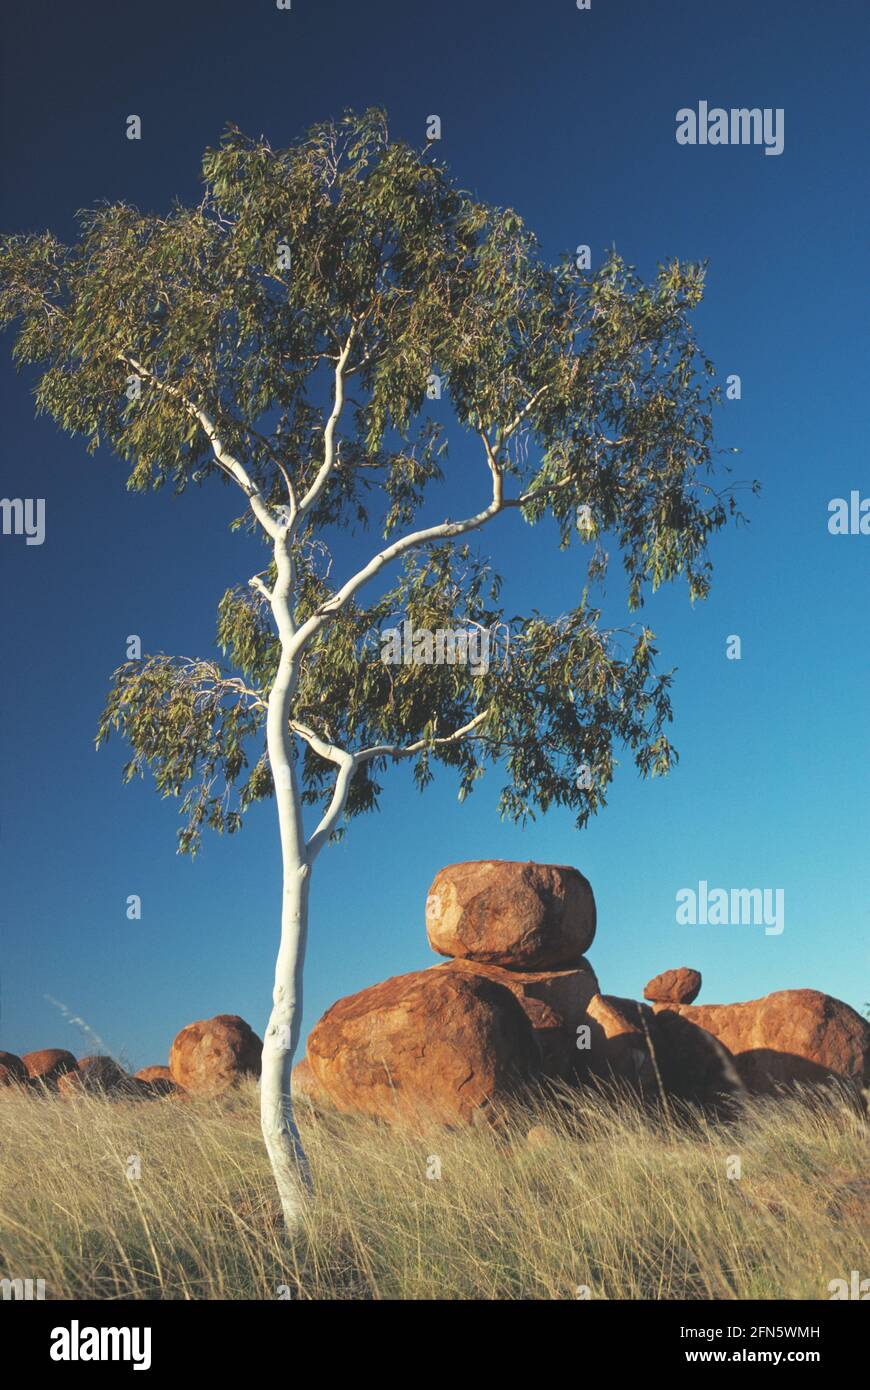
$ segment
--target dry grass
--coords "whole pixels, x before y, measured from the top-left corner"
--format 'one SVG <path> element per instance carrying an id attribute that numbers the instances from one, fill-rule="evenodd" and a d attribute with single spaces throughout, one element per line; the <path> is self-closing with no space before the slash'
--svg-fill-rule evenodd
<path id="1" fill-rule="evenodd" d="M 583 1285 L 591 1297 L 615 1299 L 828 1298 L 828 1280 L 870 1268 L 867 1229 L 866 1124 L 837 1099 L 796 1098 L 756 1104 L 728 1124 L 645 1113 L 630 1100 L 584 1093 L 517 1106 L 502 1131 L 400 1133 L 352 1118 L 320 1113 L 301 1101 L 300 1126 L 313 1163 L 317 1193 L 306 1232 L 290 1245 L 283 1240 L 258 1125 L 256 1088 L 252 1085 L 220 1102 L 61 1100 L 5 1093 L 0 1100 L 0 1277 L 43 1278 L 48 1298 L 150 1299 L 343 1298 L 461 1299 L 575 1298 Z M 738 1154 L 743 1177 L 729 1181 L 725 1162 Z M 139 1155 L 141 1178 L 126 1176 L 129 1156 Z M 440 1180 L 426 1177 L 431 1158 L 440 1160 Z M 533 1144 L 525 1136 L 534 1124 L 545 1126 Z"/>

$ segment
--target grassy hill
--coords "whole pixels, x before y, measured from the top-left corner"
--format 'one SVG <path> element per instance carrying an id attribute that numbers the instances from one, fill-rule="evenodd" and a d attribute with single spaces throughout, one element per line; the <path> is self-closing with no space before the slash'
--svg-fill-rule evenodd
<path id="1" fill-rule="evenodd" d="M 865 1121 L 842 1102 L 805 1097 L 754 1104 L 728 1125 L 643 1111 L 631 1099 L 577 1092 L 568 1098 L 518 1102 L 502 1129 L 403 1133 L 300 1104 L 300 1128 L 313 1165 L 317 1197 L 306 1234 L 291 1248 L 282 1243 L 272 1181 L 259 1132 L 256 1085 L 251 1084 L 218 1102 L 35 1099 L 7 1090 L 0 1099 L 0 1276 L 45 1279 L 46 1298 L 173 1299 L 379 1298 L 612 1299 L 828 1298 L 828 1281 L 870 1268 Z M 727 1164 L 737 1155 L 743 1176 L 729 1180 Z"/>

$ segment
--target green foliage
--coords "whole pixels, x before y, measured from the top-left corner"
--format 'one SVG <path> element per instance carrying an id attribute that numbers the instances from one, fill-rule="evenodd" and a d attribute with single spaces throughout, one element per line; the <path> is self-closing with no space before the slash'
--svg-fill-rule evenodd
<path id="1" fill-rule="evenodd" d="M 284 151 L 232 128 L 204 157 L 202 201 L 157 217 L 119 203 L 82 213 L 79 241 L 67 248 L 50 235 L 5 237 L 0 244 L 0 324 L 16 322 L 15 360 L 38 369 L 36 405 L 94 450 L 104 443 L 127 465 L 130 488 L 185 487 L 226 472 L 191 404 L 206 415 L 272 509 L 304 494 L 321 467 L 338 354 L 350 342 L 335 467 L 316 503 L 293 534 L 295 622 L 320 612 L 337 588 L 327 543 L 337 531 L 371 526 L 390 538 L 412 529 L 447 471 L 447 434 L 426 409 L 427 380 L 437 371 L 458 425 L 480 454 L 480 473 L 468 478 L 469 517 L 476 512 L 496 454 L 504 495 L 530 525 L 553 518 L 561 546 L 588 544 L 591 581 L 607 572 L 606 540 L 621 553 L 632 610 L 661 583 L 683 577 L 693 600 L 709 591 L 709 538 L 738 512 L 735 490 L 714 488 L 713 368 L 695 344 L 690 317 L 703 295 L 704 267 L 670 262 L 648 286 L 613 252 L 594 273 L 579 275 L 571 263 L 549 266 L 516 212 L 484 205 L 460 190 L 433 157 L 390 139 L 382 112 L 372 111 L 316 127 Z M 458 538 L 411 551 L 386 592 L 360 594 L 322 625 L 301 659 L 291 716 L 344 748 L 417 743 L 413 776 L 424 787 L 436 760 L 456 768 L 465 797 L 490 761 L 506 768 L 502 811 L 519 820 L 553 804 L 574 808 L 579 826 L 604 803 L 618 744 L 628 747 L 642 776 L 666 772 L 676 757 L 663 732 L 670 719 L 669 676 L 655 674 L 653 636 L 646 628 L 608 634 L 587 599 L 555 621 L 504 613 L 498 602 L 500 579 Z M 270 612 L 260 592 L 232 589 L 219 604 L 217 640 L 237 677 L 212 663 L 153 657 L 117 671 L 97 740 L 117 729 L 134 748 L 128 775 L 150 765 L 162 793 L 183 796 L 182 849 L 195 849 L 202 824 L 233 831 L 248 804 L 273 790 L 262 735 L 265 701 L 280 656 Z M 386 665 L 379 656 L 383 632 L 406 618 L 416 627 L 509 630 L 509 655 L 481 673 L 465 665 Z M 347 804 L 348 816 L 376 806 L 387 755 L 360 766 Z M 335 769 L 306 747 L 300 764 L 306 801 L 329 797 Z M 485 709 L 488 716 L 469 739 L 440 743 Z M 576 784 L 581 762 L 594 769 L 592 786 Z"/>
<path id="2" fill-rule="evenodd" d="M 179 797 L 187 786 L 180 808 L 187 821 L 179 836 L 179 851 L 196 851 L 202 825 L 232 833 L 241 827 L 241 814 L 252 801 L 272 791 L 271 777 L 261 756 L 251 769 L 244 744 L 261 727 L 261 707 L 239 680 L 226 677 L 214 662 L 172 658 L 162 655 L 127 662 L 117 670 L 98 728 L 97 744 L 104 742 L 112 731 L 123 731 L 134 752 L 124 769 L 125 782 L 150 767 L 161 795 Z M 238 784 L 238 806 L 231 805 L 231 789 Z"/>

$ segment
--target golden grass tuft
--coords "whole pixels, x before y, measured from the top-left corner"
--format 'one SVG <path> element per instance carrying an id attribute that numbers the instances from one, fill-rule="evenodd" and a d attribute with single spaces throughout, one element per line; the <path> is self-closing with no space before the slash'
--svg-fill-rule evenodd
<path id="1" fill-rule="evenodd" d="M 73 1102 L 6 1091 L 0 1097 L 0 1277 L 45 1279 L 46 1298 L 151 1299 L 461 1299 L 575 1299 L 584 1285 L 593 1299 L 828 1298 L 828 1281 L 869 1268 L 866 1122 L 840 1099 L 807 1095 L 750 1104 L 729 1123 L 645 1111 L 628 1097 L 579 1092 L 517 1103 L 500 1130 L 401 1132 L 299 1103 L 299 1122 L 312 1164 L 317 1192 L 305 1233 L 285 1241 L 258 1125 L 256 1086 L 250 1084 L 220 1101 L 128 1101 L 86 1096 Z M 732 1154 L 740 1158 L 742 1177 L 729 1180 L 725 1165 Z M 132 1156 L 138 1156 L 142 1176 L 126 1176 Z"/>

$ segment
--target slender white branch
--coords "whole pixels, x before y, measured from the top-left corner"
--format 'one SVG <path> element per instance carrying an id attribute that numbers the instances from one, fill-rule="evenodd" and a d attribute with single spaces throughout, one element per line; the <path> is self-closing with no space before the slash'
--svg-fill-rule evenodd
<path id="1" fill-rule="evenodd" d="M 289 522 L 290 526 L 294 523 L 299 510 L 298 498 L 294 484 L 289 474 L 281 461 L 272 454 L 273 460 L 281 473 L 287 488 L 290 513 Z"/>
<path id="2" fill-rule="evenodd" d="M 344 812 L 351 783 L 359 766 L 377 757 L 386 756 L 397 758 L 411 755 L 433 745 L 446 746 L 457 742 L 472 733 L 487 717 L 489 710 L 484 710 L 452 734 L 434 739 L 421 739 L 410 745 L 376 745 L 353 754 L 323 739 L 306 726 L 292 720 L 290 727 L 323 758 L 336 764 L 339 769 L 329 805 L 321 820 L 305 844 L 309 867 L 334 832 Z"/>
<path id="3" fill-rule="evenodd" d="M 386 565 L 410 551 L 433 541 L 449 539 L 481 527 L 508 506 L 520 505 L 520 500 L 505 501 L 503 493 L 503 475 L 497 459 L 498 450 L 503 442 L 517 429 L 538 400 L 548 388 L 546 384 L 537 390 L 500 435 L 496 444 L 491 446 L 487 434 L 483 435 L 493 486 L 492 498 L 488 506 L 476 514 L 461 521 L 448 521 L 407 534 L 379 552 L 298 628 L 294 637 L 291 654 L 295 656 L 306 646 L 311 637 L 369 581 L 377 575 Z"/>
<path id="4" fill-rule="evenodd" d="M 310 745 L 315 752 L 324 759 L 340 765 L 343 759 L 354 756 L 347 751 L 323 739 L 307 726 L 295 721 L 290 721 L 290 728 L 306 742 Z"/>
<path id="5" fill-rule="evenodd" d="M 546 383 L 535 392 L 504 430 L 499 434 L 497 442 L 493 449 L 493 453 L 497 455 L 501 445 L 509 439 L 515 431 L 521 425 L 542 395 L 549 389 L 550 383 Z"/>
<path id="6" fill-rule="evenodd" d="M 299 515 L 304 516 L 315 504 L 322 492 L 333 469 L 335 458 L 335 430 L 344 405 L 344 380 L 345 370 L 354 340 L 355 326 L 350 331 L 336 363 L 335 372 L 335 385 L 333 406 L 324 430 L 324 457 L 315 479 L 298 506 Z"/>
<path id="7" fill-rule="evenodd" d="M 272 516 L 260 492 L 241 463 L 225 448 L 214 423 L 205 411 L 188 398 L 177 386 L 164 382 L 131 355 L 121 353 L 118 358 L 133 368 L 134 372 L 150 381 L 158 388 L 181 402 L 189 415 L 199 423 L 209 441 L 216 459 L 225 472 L 235 480 L 247 496 L 252 512 L 271 538 L 276 540 L 282 529 Z"/>
<path id="8" fill-rule="evenodd" d="M 355 755 L 321 738 L 312 730 L 296 721 L 291 721 L 290 727 L 321 757 L 338 765 L 338 771 L 332 797 L 326 811 L 318 825 L 306 842 L 307 864 L 312 864 L 333 833 L 344 811 L 351 782 L 359 762 Z"/>
<path id="9" fill-rule="evenodd" d="M 360 764 L 378 757 L 389 756 L 396 758 L 412 755 L 430 746 L 444 746 L 452 744 L 466 737 L 482 724 L 491 712 L 487 709 L 477 714 L 473 719 L 451 734 L 430 740 L 423 738 L 409 745 L 378 745 L 362 750 L 355 755 L 356 764 Z"/>
<path id="10" fill-rule="evenodd" d="M 497 461 L 496 452 L 491 444 L 486 430 L 480 430 L 480 436 L 484 445 L 488 464 L 493 481 L 494 490 L 497 489 L 501 490 L 503 483 L 503 476 L 502 471 Z"/>
<path id="11" fill-rule="evenodd" d="M 364 567 L 349 579 L 343 586 L 300 626 L 293 640 L 292 655 L 303 649 L 312 636 L 370 580 L 378 574 L 387 564 L 411 550 L 434 540 L 448 539 L 479 528 L 503 509 L 501 474 L 496 470 L 493 479 L 493 496 L 489 505 L 473 516 L 460 521 L 447 521 L 406 535 L 377 553 Z"/>
<path id="12" fill-rule="evenodd" d="M 267 701 L 262 692 L 255 691 L 244 685 L 242 681 L 236 678 L 219 678 L 214 686 L 210 687 L 202 686 L 197 695 L 210 696 L 220 700 L 228 691 L 234 693 L 243 695 L 251 700 L 253 705 L 263 709 L 267 709 Z"/>
<path id="13" fill-rule="evenodd" d="M 265 438 L 248 425 L 248 430 L 259 442 L 283 477 L 287 490 L 289 509 L 289 521 L 292 525 L 298 511 L 298 497 L 294 483 L 284 464 L 275 452 L 269 440 Z"/>
<path id="14" fill-rule="evenodd" d="M 307 841 L 306 848 L 309 866 L 313 863 L 320 851 L 333 834 L 344 811 L 351 783 L 357 768 L 357 761 L 353 755 L 345 753 L 340 764 L 330 804 L 320 822 Z"/>

